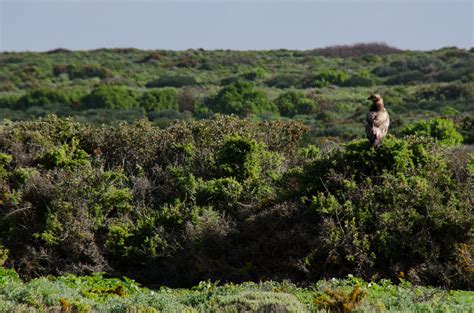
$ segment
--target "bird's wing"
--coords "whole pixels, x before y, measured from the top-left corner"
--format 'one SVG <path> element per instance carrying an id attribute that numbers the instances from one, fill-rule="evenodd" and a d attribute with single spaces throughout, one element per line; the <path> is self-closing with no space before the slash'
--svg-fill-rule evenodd
<path id="1" fill-rule="evenodd" d="M 376 113 L 371 111 L 367 113 L 365 123 L 367 128 L 368 127 L 372 127 L 375 119 L 376 117 Z"/>
<path id="2" fill-rule="evenodd" d="M 373 126 L 376 115 L 375 112 L 369 112 L 366 116 L 365 125 L 367 138 L 372 141 L 372 140 L 376 139 L 375 138 L 373 130 Z"/>

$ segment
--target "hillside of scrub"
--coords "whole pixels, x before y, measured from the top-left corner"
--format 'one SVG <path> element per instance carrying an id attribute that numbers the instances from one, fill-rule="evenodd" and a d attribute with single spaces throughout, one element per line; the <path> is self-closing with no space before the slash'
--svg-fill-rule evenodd
<path id="1" fill-rule="evenodd" d="M 403 279 L 417 285 L 429 285 L 468 290 L 473 288 L 473 192 L 474 158 L 461 144 L 462 138 L 452 121 L 438 118 L 406 125 L 397 136 L 388 136 L 378 150 L 370 148 L 367 140 L 352 140 L 345 144 L 329 143 L 320 148 L 305 144 L 303 138 L 309 127 L 296 121 L 263 121 L 216 114 L 211 120 L 177 121 L 165 128 L 156 127 L 149 121 L 96 126 L 54 116 L 33 121 L 7 122 L 0 126 L 0 264 L 13 269 L 25 279 L 49 275 L 88 275 L 98 271 L 113 276 L 127 276 L 149 286 L 191 287 L 205 280 L 240 283 L 247 281 L 285 280 L 307 284 L 326 278 L 356 276 L 371 281 Z"/>
<path id="2" fill-rule="evenodd" d="M 219 284 L 208 281 L 202 282 L 190 289 L 174 289 L 163 287 L 158 290 L 150 290 L 129 279 L 108 279 L 99 274 L 87 277 L 79 277 L 72 275 L 58 277 L 38 278 L 25 283 L 12 270 L 5 270 L 0 267 L 0 311 L 21 311 L 114 312 L 246 312 L 384 312 L 467 312 L 474 307 L 474 293 L 465 291 L 449 291 L 428 287 L 414 286 L 404 280 L 397 286 L 384 279 L 377 283 L 367 283 L 360 279 L 349 277 L 343 280 L 335 279 L 317 282 L 305 288 L 298 287 L 288 282 L 279 283 L 275 282 L 234 284 Z"/>
<path id="3" fill-rule="evenodd" d="M 167 126 L 174 120 L 196 120 L 208 118 L 217 113 L 230 114 L 262 120 L 292 119 L 302 122 L 310 128 L 306 141 L 319 144 L 329 141 L 346 142 L 363 136 L 362 122 L 368 107 L 367 96 L 373 92 L 381 93 L 392 117 L 392 131 L 415 120 L 439 117 L 452 118 L 468 144 L 474 142 L 473 127 L 474 103 L 474 49 L 466 50 L 453 47 L 430 51 L 405 51 L 382 44 L 373 43 L 348 46 L 339 46 L 303 51 L 281 50 L 262 51 L 198 50 L 175 51 L 163 50 L 144 51 L 131 48 L 121 49 L 101 49 L 90 51 L 73 51 L 58 49 L 42 53 L 34 52 L 0 52 L 0 118 L 12 120 L 28 120 L 54 113 L 60 116 L 72 116 L 81 121 L 97 124 L 146 119 L 161 127 Z"/>

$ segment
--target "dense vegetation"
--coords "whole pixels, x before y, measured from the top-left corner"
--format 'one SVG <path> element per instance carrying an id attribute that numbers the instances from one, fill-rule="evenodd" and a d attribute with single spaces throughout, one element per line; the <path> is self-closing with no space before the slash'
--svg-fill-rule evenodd
<path id="1" fill-rule="evenodd" d="M 52 116 L 45 120 L 5 124 L 0 129 L 1 200 L 0 235 L 6 256 L 6 265 L 15 267 L 23 277 L 67 273 L 86 274 L 99 271 L 129 276 L 148 284 L 166 284 L 172 286 L 190 286 L 207 279 L 237 282 L 263 280 L 313 281 L 325 277 L 342 277 L 352 274 L 368 279 L 397 278 L 402 275 L 411 282 L 459 288 L 472 288 L 474 279 L 472 268 L 472 160 L 465 148 L 438 143 L 431 137 L 408 136 L 401 138 L 387 138 L 379 150 L 370 149 L 366 140 L 354 140 L 345 145 L 328 145 L 321 149 L 314 146 L 299 147 L 306 126 L 295 122 L 255 122 L 235 117 L 217 116 L 213 119 L 197 122 L 178 122 L 162 130 L 146 121 L 110 126 L 95 127 Z"/>
<path id="2" fill-rule="evenodd" d="M 143 51 L 132 49 L 104 49 L 85 52 L 60 49 L 42 53 L 0 53 L 0 206 L 0 310 L 41 309 L 123 311 L 137 306 L 146 310 L 284 310 L 381 310 L 423 310 L 429 307 L 462 311 L 472 303 L 472 293 L 443 292 L 439 289 L 411 285 L 432 285 L 444 288 L 473 290 L 474 286 L 473 252 L 473 194 L 474 158 L 472 154 L 474 111 L 474 50 L 447 48 L 429 52 L 403 51 L 376 43 L 302 51 Z M 368 107 L 367 94 L 381 92 L 391 116 L 390 134 L 379 149 L 369 148 L 362 123 Z M 129 277 L 157 291 L 139 288 L 133 280 L 105 279 L 98 272 L 111 277 Z M 164 285 L 171 287 L 194 287 L 190 290 L 156 289 Z M 238 284 L 248 281 L 270 281 L 262 284 Z M 284 280 L 306 287 L 299 288 Z"/>
<path id="3" fill-rule="evenodd" d="M 353 46 L 342 46 L 304 51 L 279 50 L 271 51 L 206 51 L 201 49 L 182 51 L 144 51 L 133 49 L 102 49 L 91 51 L 71 51 L 59 49 L 44 53 L 24 52 L 18 53 L 8 52 L 0 53 L 0 117 L 15 120 L 31 119 L 53 113 L 63 116 L 74 116 L 79 120 L 98 124 L 147 118 L 159 127 L 169 125 L 174 119 L 189 120 L 206 118 L 215 113 L 234 114 L 268 120 L 291 118 L 304 122 L 311 130 L 307 140 L 317 144 L 327 141 L 345 141 L 361 137 L 364 131 L 360 126 L 368 106 L 366 99 L 369 93 L 376 91 L 383 95 L 387 106 L 392 115 L 392 130 L 421 118 L 448 117 L 453 118 L 459 131 L 463 133 L 466 143 L 474 142 L 472 114 L 474 114 L 474 49 L 468 50 L 449 48 L 426 52 L 404 51 L 380 44 L 362 44 Z"/>

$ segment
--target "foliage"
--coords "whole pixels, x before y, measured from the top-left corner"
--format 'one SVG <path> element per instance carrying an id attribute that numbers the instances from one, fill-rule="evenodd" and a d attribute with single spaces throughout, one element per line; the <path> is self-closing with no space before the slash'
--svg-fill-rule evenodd
<path id="1" fill-rule="evenodd" d="M 69 64 L 68 65 L 62 64 L 56 64 L 53 69 L 53 75 L 58 76 L 62 74 L 67 74 L 70 79 L 85 79 L 97 77 L 102 79 L 109 78 L 113 76 L 112 72 L 108 69 L 97 64 L 87 64 L 83 65 Z"/>
<path id="2" fill-rule="evenodd" d="M 349 78 L 346 72 L 338 70 L 327 70 L 316 74 L 305 79 L 308 81 L 304 84 L 308 87 L 316 87 L 320 88 L 329 86 L 330 85 L 335 85 L 342 86 Z"/>
<path id="3" fill-rule="evenodd" d="M 174 76 L 164 76 L 152 81 L 148 82 L 146 85 L 147 88 L 173 87 L 177 87 L 175 88 L 186 86 L 193 86 L 198 84 L 195 78 L 191 76 L 184 76 L 176 75 Z"/>
<path id="4" fill-rule="evenodd" d="M 237 82 L 227 85 L 212 99 L 211 108 L 214 112 L 218 112 L 228 114 L 236 114 L 240 116 L 247 116 L 253 113 L 262 113 L 266 111 L 274 111 L 274 107 L 263 92 L 255 90 L 253 85 L 250 82 L 238 81 Z"/>
<path id="5" fill-rule="evenodd" d="M 325 273 L 346 268 L 350 272 L 356 270 L 359 274 L 372 275 L 370 268 L 377 268 L 379 273 L 384 268 L 390 267 L 394 271 L 406 272 L 411 280 L 419 283 L 430 277 L 436 285 L 451 281 L 445 273 L 457 271 L 458 245 L 470 238 L 469 232 L 473 221 L 468 217 L 471 206 L 468 199 L 471 192 L 460 186 L 471 186 L 472 182 L 464 167 L 464 178 L 457 182 L 453 180 L 448 157 L 443 157 L 442 149 L 430 141 L 412 137 L 404 140 L 386 139 L 380 149 L 370 149 L 366 141 L 353 141 L 342 150 L 336 150 L 311 162 L 301 171 L 293 173 L 286 178 L 285 191 L 289 192 L 286 185 L 297 177 L 299 183 L 295 192 L 304 198 L 309 210 L 320 223 L 319 238 L 321 245 L 314 248 L 307 260 L 309 268 Z M 473 275 L 466 269 L 465 276 L 456 278 L 464 285 L 466 277 Z M 437 237 L 437 233 L 444 233 L 444 237 Z M 443 266 L 438 260 L 445 260 Z"/>
<path id="6" fill-rule="evenodd" d="M 298 114 L 313 114 L 316 110 L 316 105 L 315 101 L 306 97 L 303 93 L 293 91 L 289 91 L 279 95 L 279 97 L 274 100 L 275 105 L 278 109 L 281 115 L 284 116 L 291 117 Z"/>
<path id="7" fill-rule="evenodd" d="M 459 145 L 463 142 L 463 138 L 461 134 L 456 130 L 455 124 L 451 120 L 439 118 L 436 118 L 431 120 L 425 121 L 424 120 L 411 124 L 405 125 L 399 132 L 403 135 L 412 135 L 432 137 L 437 139 L 441 145 L 454 146 Z"/>
<path id="8" fill-rule="evenodd" d="M 293 121 L 262 122 L 217 115 L 212 120 L 177 122 L 162 130 L 145 121 L 115 126 L 92 126 L 52 116 L 42 120 L 4 124 L 0 129 L 1 198 L 0 234 L 4 263 L 13 265 L 25 277 L 68 273 L 85 274 L 97 271 L 126 274 L 144 283 L 188 286 L 204 279 L 222 279 L 233 281 L 285 278 L 308 283 L 327 276 L 339 277 L 351 273 L 370 279 L 375 276 L 396 280 L 400 271 L 411 282 L 461 288 L 472 288 L 471 234 L 473 222 L 471 209 L 472 189 L 472 161 L 466 149 L 449 149 L 426 137 L 386 138 L 380 148 L 372 150 L 366 140 L 354 140 L 345 145 L 301 146 L 306 127 Z M 331 297 L 340 302 L 350 295 L 349 291 Z"/>
<path id="9" fill-rule="evenodd" d="M 26 109 L 35 106 L 44 106 L 48 104 L 58 104 L 69 105 L 74 104 L 76 105 L 80 103 L 81 99 L 84 94 L 80 91 L 76 90 L 68 90 L 64 91 L 60 90 L 55 90 L 47 88 L 42 88 L 40 89 L 32 90 L 17 100 L 15 104 L 10 104 L 10 107 L 17 109 Z"/>
<path id="10" fill-rule="evenodd" d="M 151 89 L 143 93 L 143 94 L 140 100 L 139 105 L 149 111 L 152 110 L 158 111 L 170 109 L 178 110 L 178 91 L 174 88 L 162 88 L 160 89 Z"/>
<path id="11" fill-rule="evenodd" d="M 20 52 L 4 52 L 0 54 L 0 116 L 10 120 L 29 120 L 53 113 L 62 116 L 73 116 L 78 120 L 98 125 L 103 123 L 115 125 L 122 121 L 132 122 L 145 117 L 159 127 L 166 127 L 176 119 L 185 120 L 208 118 L 217 112 L 225 113 L 229 112 L 262 120 L 287 119 L 287 115 L 281 117 L 272 102 L 287 89 L 303 94 L 318 104 L 314 111 L 293 114 L 291 118 L 305 123 L 312 130 L 305 143 L 318 144 L 328 141 L 346 142 L 363 135 L 360 125 L 370 104 L 366 100 L 368 94 L 376 92 L 383 96 L 392 118 L 391 131 L 396 131 L 401 125 L 417 120 L 437 117 L 454 116 L 458 125 L 465 118 L 473 115 L 472 102 L 474 54 L 466 50 L 451 47 L 432 51 L 403 51 L 378 42 L 348 46 L 337 46 L 307 51 L 279 50 L 265 51 L 195 50 L 183 51 L 123 49 L 100 49 L 92 51 L 65 51 L 57 49 L 50 53 Z M 239 81 L 251 82 L 255 95 L 246 100 L 238 93 L 250 94 L 247 88 L 238 89 L 231 97 L 233 104 L 228 108 L 213 101 L 220 92 Z M 144 88 L 175 88 L 178 93 L 178 108 L 170 91 L 169 100 L 152 110 L 142 109 L 153 105 L 156 101 Z M 102 86 L 119 87 L 120 91 L 105 92 L 100 98 L 94 97 Z M 147 104 L 139 104 L 145 98 Z"/>
<path id="12" fill-rule="evenodd" d="M 197 50 L 182 51 L 123 49 L 101 49 L 93 51 L 0 52 L 0 115 L 5 119 L 0 126 L 0 261 L 29 279 L 43 275 L 102 271 L 114 275 L 128 275 L 144 283 L 156 285 L 191 286 L 206 279 L 239 282 L 248 280 L 287 279 L 308 285 L 323 277 L 342 277 L 351 272 L 368 279 L 408 280 L 414 283 L 438 285 L 447 288 L 472 288 L 472 181 L 473 101 L 473 52 L 452 47 L 433 51 L 403 51 L 381 44 L 365 44 L 304 51 L 282 50 L 263 51 Z M 190 303 L 202 312 L 218 302 L 238 311 L 258 306 L 279 310 L 282 303 L 300 308 L 293 297 L 275 295 L 269 286 L 255 294 L 255 300 L 244 289 L 220 299 L 213 294 L 220 286 L 205 283 L 190 293 L 184 305 L 172 300 L 171 310 L 180 311 Z M 370 149 L 364 139 L 363 120 L 370 105 L 367 95 L 376 92 L 383 96 L 392 121 L 389 135 L 380 149 Z M 348 306 L 360 309 L 371 299 L 370 293 L 358 301 L 350 296 L 357 284 L 370 291 L 363 282 L 353 282 L 339 292 L 315 295 L 304 301 L 312 311 L 319 301 L 321 311 Z M 167 308 L 166 295 L 158 299 L 150 293 L 126 298 L 144 302 L 142 308 Z M 392 297 L 384 305 L 387 310 L 425 310 L 432 303 L 409 306 Z M 76 306 L 65 297 L 63 310 L 94 308 L 92 301 Z M 409 288 L 400 298 L 409 299 L 418 287 Z M 109 310 L 125 310 L 128 304 L 120 303 Z M 73 116 L 77 121 L 47 115 L 53 112 L 62 117 Z M 249 116 L 248 120 L 214 113 Z M 467 145 L 461 146 L 458 130 Z M 199 305 L 212 298 L 212 305 Z M 31 299 L 42 298 L 32 291 Z M 450 117 L 453 122 L 436 119 Z"/>
<path id="13" fill-rule="evenodd" d="M 88 108 L 97 108 L 118 109 L 122 109 L 124 110 L 133 108 L 138 105 L 138 93 L 135 91 L 126 87 L 121 86 L 117 86 L 101 85 L 90 93 L 84 100 L 84 105 Z"/>
<path id="14" fill-rule="evenodd" d="M 160 312 L 216 312 L 253 311 L 316 312 L 332 310 L 343 312 L 384 310 L 393 311 L 424 311 L 429 310 L 459 312 L 468 311 L 472 305 L 473 297 L 472 292 L 453 291 L 432 288 L 413 286 L 402 279 L 397 286 L 385 280 L 377 282 L 367 282 L 351 276 L 346 279 L 323 280 L 304 288 L 296 286 L 286 281 L 282 282 L 269 281 L 264 283 L 222 284 L 204 281 L 189 289 L 173 289 L 165 287 L 155 290 L 142 287 L 134 281 L 125 277 L 121 279 L 113 278 L 105 278 L 101 273 L 90 276 L 80 277 L 72 275 L 35 279 L 24 283 L 13 270 L 0 269 L 0 301 L 0 310 L 5 311 L 86 311 L 114 312 L 119 311 Z"/>

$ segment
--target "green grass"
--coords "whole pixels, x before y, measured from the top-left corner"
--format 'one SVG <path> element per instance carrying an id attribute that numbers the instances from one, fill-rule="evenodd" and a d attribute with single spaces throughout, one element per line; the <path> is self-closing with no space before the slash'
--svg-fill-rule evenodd
<path id="1" fill-rule="evenodd" d="M 292 283 L 267 281 L 258 283 L 248 282 L 240 284 L 220 284 L 206 281 L 190 289 L 173 289 L 165 287 L 155 290 L 142 287 L 131 279 L 104 278 L 100 272 L 91 276 L 80 277 L 72 275 L 57 277 L 43 277 L 34 279 L 28 282 L 23 282 L 14 271 L 0 268 L 0 312 L 36 311 L 41 312 L 57 311 L 76 312 L 240 312 L 248 311 L 273 312 L 336 312 L 340 311 L 367 312 L 474 312 L 474 292 L 466 291 L 451 291 L 428 287 L 415 286 L 402 280 L 397 285 L 385 280 L 377 282 L 367 282 L 351 276 L 345 279 L 322 280 L 304 288 L 298 287 Z"/>

